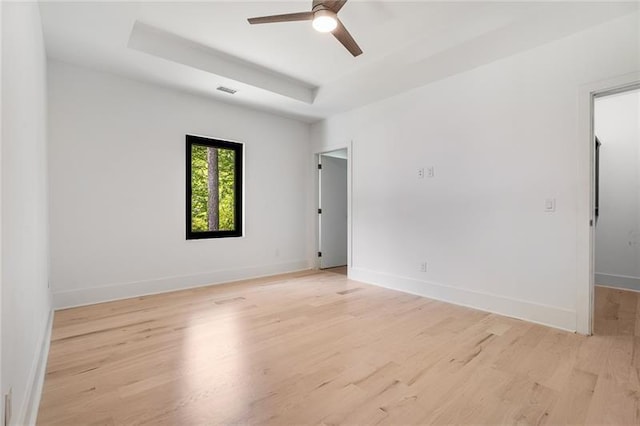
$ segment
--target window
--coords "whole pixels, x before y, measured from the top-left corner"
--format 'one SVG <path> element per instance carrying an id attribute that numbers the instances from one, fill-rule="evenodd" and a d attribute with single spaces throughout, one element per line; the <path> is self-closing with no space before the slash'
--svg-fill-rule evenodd
<path id="1" fill-rule="evenodd" d="M 187 239 L 234 237 L 242 236 L 242 180 L 243 144 L 196 136 L 186 135 L 186 235 Z"/>

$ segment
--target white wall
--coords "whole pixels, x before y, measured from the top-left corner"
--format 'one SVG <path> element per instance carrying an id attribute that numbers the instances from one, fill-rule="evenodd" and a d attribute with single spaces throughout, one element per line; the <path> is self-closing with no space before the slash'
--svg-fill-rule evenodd
<path id="1" fill-rule="evenodd" d="M 313 151 L 326 151 L 352 142 L 352 278 L 567 329 L 576 330 L 578 285 L 579 268 L 589 268 L 577 259 L 578 232 L 589 232 L 581 227 L 579 182 L 584 181 L 578 159 L 583 141 L 578 139 L 578 99 L 583 84 L 640 70 L 637 13 L 563 39 L 439 81 L 387 100 L 330 118 L 312 126 Z M 435 166 L 435 178 L 417 179 L 417 168 Z M 556 212 L 547 214 L 544 208 L 546 198 L 556 198 Z M 419 272 L 422 261 L 429 263 L 427 273 Z"/>
<path id="2" fill-rule="evenodd" d="M 309 128 L 307 124 L 265 113 L 220 103 L 154 86 L 57 62 L 49 62 L 49 90 L 52 283 L 55 307 L 68 306 L 308 268 L 309 264 L 306 233 L 311 216 L 306 215 L 308 182 Z M 185 137 L 187 133 L 245 142 L 245 237 L 186 241 L 185 233 Z"/>
<path id="3" fill-rule="evenodd" d="M 2 272 L 2 394 L 13 388 L 13 414 L 11 424 L 22 425 L 34 422 L 44 374 L 45 358 L 49 337 L 51 304 L 48 286 L 48 220 L 46 170 L 47 147 L 46 124 L 46 60 L 42 36 L 38 3 L 4 3 L 2 7 L 2 142 L 1 166 L 2 196 Z"/>
<path id="4" fill-rule="evenodd" d="M 602 144 L 600 151 L 600 214 L 596 232 L 595 256 L 596 282 L 600 284 L 630 288 L 640 290 L 640 91 L 633 91 L 596 99 L 594 109 L 594 130 Z"/>

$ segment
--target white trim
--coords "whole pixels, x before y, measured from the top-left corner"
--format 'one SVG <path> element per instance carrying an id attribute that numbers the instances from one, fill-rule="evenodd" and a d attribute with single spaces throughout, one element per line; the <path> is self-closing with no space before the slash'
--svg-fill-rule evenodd
<path id="1" fill-rule="evenodd" d="M 2 226 L 2 173 L 0 173 L 0 421 L 5 422 L 4 403 L 4 397 L 6 390 L 4 380 L 2 357 L 3 349 L 2 338 L 2 287 L 3 289 L 2 276 L 2 235 L 3 231 Z M 2 111 L 0 111 L 0 166 L 2 163 L 2 136 L 3 116 Z M 2 94 L 3 90 L 2 83 L 2 55 L 0 52 L 0 109 L 2 106 Z M 0 1 L 0 26 L 2 22 L 2 17 L 3 3 L 5 2 Z M 2 44 L 2 32 L 0 28 L 0 47 Z"/>
<path id="2" fill-rule="evenodd" d="M 43 335 L 40 340 L 40 350 L 34 359 L 30 373 L 27 387 L 23 404 L 15 420 L 15 424 L 32 426 L 36 424 L 37 417 L 43 388 L 48 358 L 54 313 L 52 309 L 49 314 L 46 326 Z"/>
<path id="3" fill-rule="evenodd" d="M 593 100 L 596 95 L 640 82 L 640 72 L 634 72 L 620 76 L 589 83 L 578 87 L 577 156 L 577 187 L 576 256 L 576 282 L 577 286 L 576 303 L 576 331 L 581 334 L 590 335 L 592 330 L 593 313 L 594 305 L 593 300 L 595 253 L 595 232 L 589 221 L 594 220 L 594 159 L 595 153 L 593 127 Z"/>
<path id="4" fill-rule="evenodd" d="M 316 179 L 317 183 L 316 187 L 317 189 L 317 196 L 316 200 L 317 204 L 316 215 L 316 251 L 321 254 L 322 250 L 322 216 L 319 212 L 322 207 L 322 154 L 316 154 L 316 161 L 318 168 L 316 175 Z M 320 256 L 316 257 L 317 262 L 316 264 L 316 268 L 321 268 L 322 262 Z"/>
<path id="5" fill-rule="evenodd" d="M 352 242 L 353 242 L 352 210 L 353 188 L 353 140 L 350 140 L 347 147 L 348 152 L 347 165 L 347 195 L 348 199 L 347 204 L 348 214 L 347 232 L 348 236 L 347 249 L 347 276 L 349 276 L 350 270 L 353 264 Z"/>
<path id="6" fill-rule="evenodd" d="M 61 309 L 155 294 L 225 283 L 247 279 L 262 277 L 300 271 L 309 269 L 309 263 L 306 259 L 284 263 L 237 269 L 219 270 L 197 275 L 166 277 L 157 279 L 117 284 L 55 292 L 53 296 L 54 309 Z"/>
<path id="7" fill-rule="evenodd" d="M 595 273 L 595 285 L 606 287 L 627 289 L 636 291 L 640 291 L 640 277 L 625 276 L 621 275 L 609 274 Z"/>
<path id="8" fill-rule="evenodd" d="M 636 81 L 636 82 L 628 84 L 624 84 L 620 86 L 616 86 L 609 90 L 601 91 L 594 94 L 596 98 L 612 96 L 615 95 L 640 90 L 640 81 Z"/>
<path id="9" fill-rule="evenodd" d="M 540 304 L 493 294 L 450 286 L 438 283 L 391 275 L 359 268 L 351 268 L 350 279 L 356 280 L 386 288 L 484 311 L 544 325 L 563 330 L 574 332 L 576 328 L 576 312 L 568 309 Z"/>

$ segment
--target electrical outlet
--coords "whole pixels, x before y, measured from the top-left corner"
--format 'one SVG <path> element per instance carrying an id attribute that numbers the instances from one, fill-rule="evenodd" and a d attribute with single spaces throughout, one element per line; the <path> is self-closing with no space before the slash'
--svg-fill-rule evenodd
<path id="1" fill-rule="evenodd" d="M 421 179 L 425 177 L 425 170 L 422 166 L 421 168 L 418 168 L 417 173 L 417 177 Z"/>
<path id="2" fill-rule="evenodd" d="M 9 388 L 9 390 L 7 394 L 5 394 L 4 403 L 4 426 L 6 426 L 10 424 L 12 413 L 12 388 Z"/>
<path id="3" fill-rule="evenodd" d="M 426 272 L 427 270 L 427 262 L 422 262 L 420 266 L 420 271 L 422 272 Z"/>

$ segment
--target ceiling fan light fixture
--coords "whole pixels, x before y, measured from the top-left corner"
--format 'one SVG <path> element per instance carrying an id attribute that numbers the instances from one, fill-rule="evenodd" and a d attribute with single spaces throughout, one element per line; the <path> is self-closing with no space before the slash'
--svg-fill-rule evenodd
<path id="1" fill-rule="evenodd" d="M 248 22 L 253 25 L 270 23 L 285 22 L 312 21 L 312 25 L 315 30 L 322 33 L 331 33 L 349 52 L 354 58 L 363 53 L 362 50 L 337 16 L 338 13 L 347 2 L 349 0 L 313 0 L 311 11 L 282 14 L 249 18 Z"/>
<path id="2" fill-rule="evenodd" d="M 337 26 L 337 17 L 336 13 L 330 10 L 326 9 L 316 10 L 312 23 L 312 26 L 316 31 L 325 33 L 333 31 Z"/>

